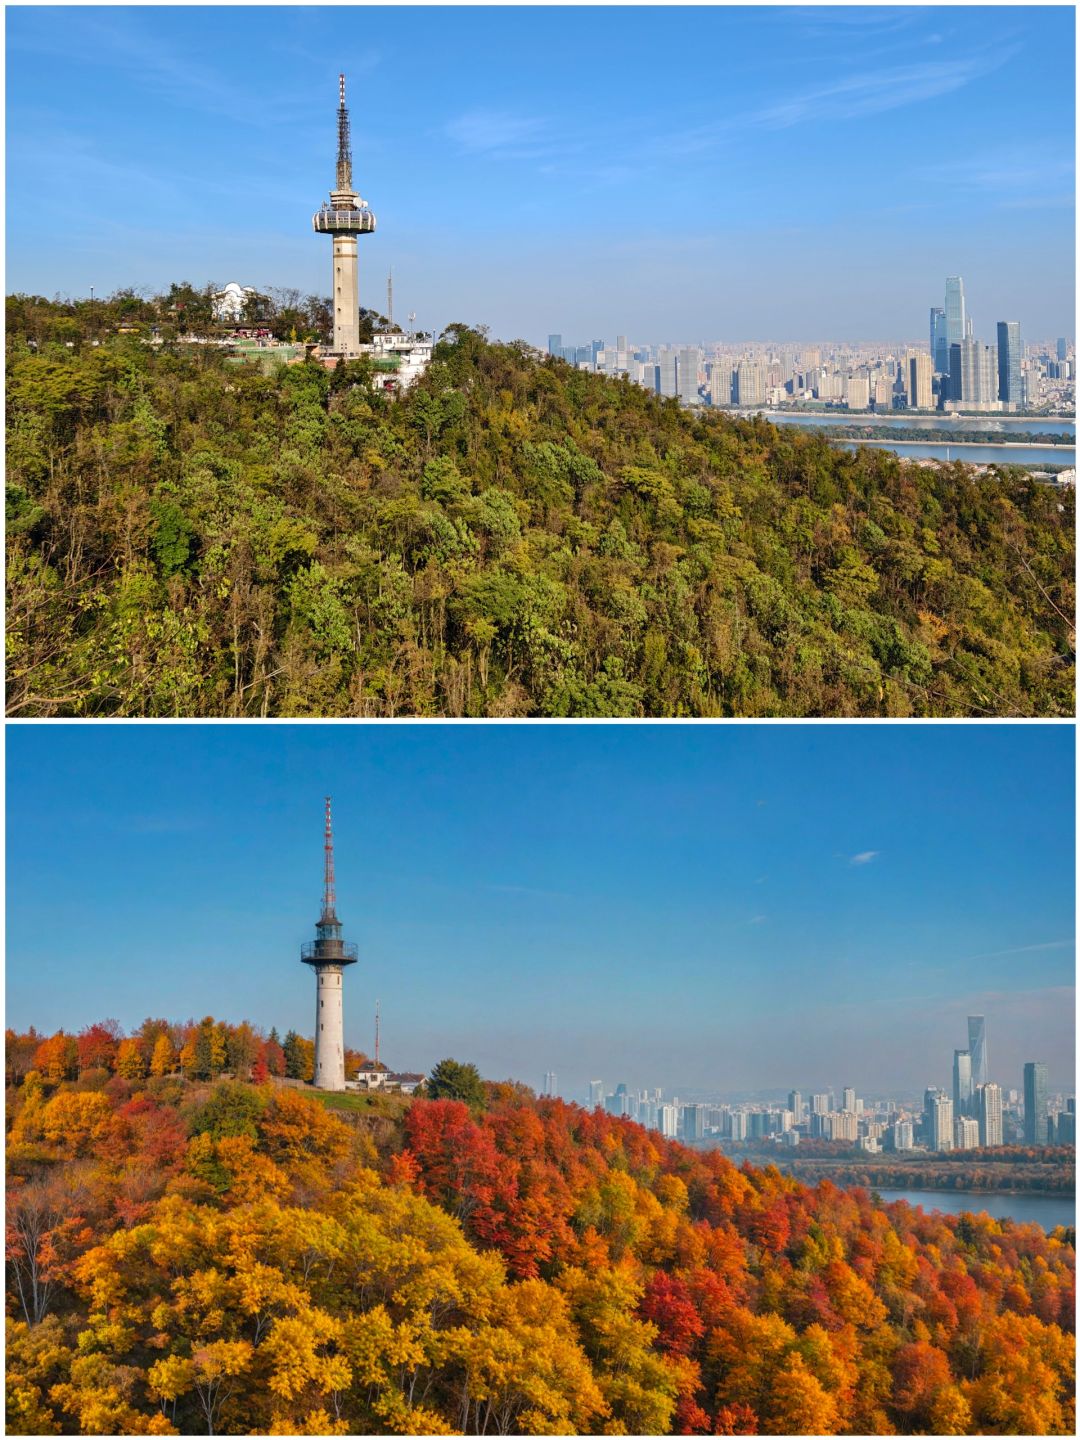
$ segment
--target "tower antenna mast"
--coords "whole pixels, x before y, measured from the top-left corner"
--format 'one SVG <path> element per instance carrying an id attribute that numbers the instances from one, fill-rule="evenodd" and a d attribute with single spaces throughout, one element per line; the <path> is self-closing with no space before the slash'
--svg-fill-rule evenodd
<path id="1" fill-rule="evenodd" d="M 325 800 L 324 863 L 324 890 L 322 916 L 323 921 L 336 920 L 336 904 L 331 805 L 331 799 L 328 795 Z"/>
<path id="2" fill-rule="evenodd" d="M 376 1003 L 375 1022 L 375 1047 L 374 1062 L 377 1069 L 379 1063 L 380 1041 L 380 1003 L 377 999 Z"/>
<path id="3" fill-rule="evenodd" d="M 345 75 L 340 73 L 339 78 L 338 143 L 338 151 L 336 171 L 337 191 L 350 191 L 352 186 L 350 121 L 345 99 Z"/>
<path id="4" fill-rule="evenodd" d="M 393 330 L 393 297 L 392 268 L 388 270 L 388 280 L 387 284 L 388 296 L 388 328 Z"/>

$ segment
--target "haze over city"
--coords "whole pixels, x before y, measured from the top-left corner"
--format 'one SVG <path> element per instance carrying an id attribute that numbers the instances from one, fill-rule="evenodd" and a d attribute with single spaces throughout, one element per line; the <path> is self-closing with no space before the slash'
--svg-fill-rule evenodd
<path id="1" fill-rule="evenodd" d="M 24 7 L 8 11 L 8 291 L 99 296 L 121 286 L 164 288 L 179 279 L 325 290 L 327 257 L 309 222 L 329 179 L 337 72 L 350 75 L 356 185 L 377 211 L 380 226 L 361 259 L 361 303 L 381 308 L 391 265 L 400 306 L 429 329 L 460 319 L 541 344 L 551 329 L 652 340 L 920 338 L 942 275 L 961 273 L 982 299 L 977 318 L 984 342 L 996 317 L 1019 316 L 1027 337 L 1068 334 L 1074 309 L 1073 13 L 1070 7 L 625 9 L 502 9 L 181 9 Z M 64 173 L 64 205 L 80 236 L 39 224 L 42 175 Z M 1049 102 L 1032 123 L 1017 125 L 1025 96 Z"/>
<path id="2" fill-rule="evenodd" d="M 106 1015 L 131 1028 L 148 1015 L 215 1015 L 310 1032 L 310 976 L 297 957 L 319 911 L 323 795 L 334 794 L 339 915 L 361 954 L 345 989 L 345 1041 L 370 1050 L 375 998 L 382 1002 L 384 1058 L 420 1072 L 446 1054 L 536 1085 L 553 1070 L 563 1094 L 580 1099 L 590 1079 L 715 1093 L 852 1084 L 868 1095 L 945 1083 L 969 1013 L 986 1013 L 993 1029 L 994 1078 L 1016 1086 L 1025 1060 L 1045 1060 L 1052 1086 L 1070 1085 L 1073 1068 L 1073 736 L 1070 728 L 987 727 L 731 726 L 719 727 L 238 727 L 220 726 L 12 728 L 9 743 L 9 848 L 8 1024 L 75 1030 Z"/>

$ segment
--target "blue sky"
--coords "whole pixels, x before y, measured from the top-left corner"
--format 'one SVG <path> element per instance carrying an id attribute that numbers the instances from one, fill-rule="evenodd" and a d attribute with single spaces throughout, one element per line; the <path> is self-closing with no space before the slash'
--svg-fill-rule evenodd
<path id="1" fill-rule="evenodd" d="M 361 244 L 362 300 L 382 306 L 387 268 L 394 267 L 397 313 L 430 328 L 457 320 L 488 324 L 496 335 L 542 341 L 551 330 L 578 342 L 625 333 L 636 339 L 922 338 L 947 273 L 963 274 L 978 335 L 990 340 L 997 319 L 1018 319 L 1031 340 L 1071 332 L 1074 307 L 1074 15 L 1071 7 L 541 8 L 288 7 L 58 8 L 8 8 L 8 290 L 79 294 L 186 279 L 329 290 L 330 246 L 309 225 L 333 178 L 337 71 L 348 72 L 357 186 L 374 207 L 380 228 Z"/>
<path id="2" fill-rule="evenodd" d="M 552 1068 L 564 1094 L 577 1099 L 590 1077 L 676 1091 L 857 1084 L 861 1093 L 947 1082 L 969 1009 L 989 1016 L 994 1078 L 1018 1086 L 1024 1060 L 1046 1059 L 1053 1083 L 1068 1085 L 1073 1071 L 1073 729 L 1053 726 L 815 726 L 93 725 L 8 725 L 8 1024 L 75 1029 L 105 1015 L 134 1026 L 146 1015 L 217 1016 L 309 1030 L 314 984 L 297 951 L 312 935 L 320 901 L 322 796 L 335 797 L 339 913 L 362 958 L 346 977 L 346 1034 L 354 1045 L 370 1044 L 375 998 L 381 999 L 386 1057 L 395 1065 L 424 1070 L 446 1054 L 477 1061 L 485 1075 L 539 1081 Z"/>

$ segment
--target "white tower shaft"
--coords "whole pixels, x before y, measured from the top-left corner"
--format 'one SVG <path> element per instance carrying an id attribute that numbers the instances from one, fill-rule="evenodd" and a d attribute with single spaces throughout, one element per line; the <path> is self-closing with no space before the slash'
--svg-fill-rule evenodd
<path id="1" fill-rule="evenodd" d="M 334 330 L 334 351 L 349 358 L 360 354 L 359 319 L 358 258 L 357 238 L 353 235 L 335 234 L 333 238 Z"/>
<path id="2" fill-rule="evenodd" d="M 345 1087 L 342 967 L 336 964 L 316 968 L 317 992 L 315 1043 L 314 1084 L 317 1088 L 334 1091 L 343 1091 Z"/>

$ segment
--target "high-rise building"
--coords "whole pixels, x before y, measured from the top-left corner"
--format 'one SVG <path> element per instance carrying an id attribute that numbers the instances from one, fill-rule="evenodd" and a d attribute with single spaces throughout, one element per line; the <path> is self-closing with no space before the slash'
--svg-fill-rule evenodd
<path id="1" fill-rule="evenodd" d="M 740 407 L 763 406 L 765 402 L 765 367 L 757 360 L 744 360 L 739 363 L 736 373 L 737 402 Z"/>
<path id="2" fill-rule="evenodd" d="M 548 354 L 558 357 L 561 357 L 563 349 L 563 343 L 562 334 L 554 333 L 548 335 Z"/>
<path id="3" fill-rule="evenodd" d="M 989 1081 L 988 1055 L 988 1028 L 985 1016 L 967 1016 L 969 1043 L 968 1047 L 971 1063 L 971 1081 L 973 1090 Z"/>
<path id="4" fill-rule="evenodd" d="M 662 1135 L 667 1138 L 675 1138 L 678 1130 L 678 1110 L 675 1104 L 661 1104 L 658 1108 L 658 1127 Z"/>
<path id="5" fill-rule="evenodd" d="M 979 1122 L 970 1116 L 960 1116 L 954 1120 L 954 1149 L 969 1149 L 978 1148 L 980 1141 Z"/>
<path id="6" fill-rule="evenodd" d="M 603 1107 L 604 1099 L 604 1089 L 602 1081 L 598 1080 L 593 1080 L 589 1082 L 589 1108 L 594 1109 L 598 1107 Z"/>
<path id="7" fill-rule="evenodd" d="M 796 1125 L 800 1124 L 803 1118 L 803 1099 L 801 1094 L 798 1090 L 789 1091 L 788 1104 L 793 1116 L 793 1123 Z"/>
<path id="8" fill-rule="evenodd" d="M 933 363 L 930 356 L 920 351 L 910 355 L 908 361 L 907 387 L 909 408 L 918 409 L 932 409 L 934 404 L 933 391 Z"/>
<path id="9" fill-rule="evenodd" d="M 659 392 L 662 397 L 675 398 L 678 394 L 677 371 L 677 355 L 674 349 L 665 349 L 660 352 L 659 367 Z"/>
<path id="10" fill-rule="evenodd" d="M 844 1087 L 842 1093 L 842 1111 L 854 1114 L 856 1110 L 856 1097 L 854 1087 Z"/>
<path id="11" fill-rule="evenodd" d="M 1029 1062 L 1024 1065 L 1024 1138 L 1027 1145 L 1043 1145 L 1047 1143 L 1047 1066 L 1041 1062 Z"/>
<path id="12" fill-rule="evenodd" d="M 997 409 L 998 383 L 998 359 L 996 346 L 986 346 L 971 338 L 967 338 L 960 343 L 950 346 L 950 371 L 949 398 L 971 408 L 980 409 Z"/>
<path id="13" fill-rule="evenodd" d="M 930 313 L 930 357 L 933 370 L 939 373 L 945 373 L 948 368 L 948 344 L 944 309 L 940 307 L 932 307 Z"/>
<path id="14" fill-rule="evenodd" d="M 733 367 L 730 360 L 721 358 L 712 362 L 709 367 L 709 391 L 710 401 L 713 405 L 724 406 L 729 405 L 732 400 Z"/>
<path id="15" fill-rule="evenodd" d="M 930 1131 L 928 1148 L 938 1151 L 944 1151 L 953 1149 L 954 1133 L 952 1100 L 946 1095 L 940 1092 L 935 1095 L 930 1115 Z"/>
<path id="16" fill-rule="evenodd" d="M 698 395 L 699 373 L 701 354 L 699 349 L 692 347 L 682 347 L 678 353 L 678 396 L 685 402 L 697 401 Z"/>
<path id="17" fill-rule="evenodd" d="M 822 1093 L 811 1094 L 811 1112 L 817 1114 L 823 1114 L 828 1113 L 830 1107 L 828 1094 Z"/>
<path id="18" fill-rule="evenodd" d="M 338 148 L 336 171 L 336 187 L 313 218 L 313 228 L 318 233 L 330 234 L 333 238 L 333 353 L 347 358 L 360 354 L 357 242 L 359 236 L 372 233 L 376 227 L 375 217 L 365 201 L 352 188 L 352 168 L 349 114 L 345 104 L 345 76 L 339 75 Z"/>
<path id="19" fill-rule="evenodd" d="M 891 1128 L 889 1134 L 889 1148 L 895 1151 L 909 1151 L 913 1148 L 914 1140 L 912 1123 L 908 1121 L 897 1121 Z"/>
<path id="20" fill-rule="evenodd" d="M 1018 322 L 997 322 L 998 391 L 1001 402 L 1007 409 L 1018 410 L 1023 403 L 1021 361 L 1021 348 Z"/>
<path id="21" fill-rule="evenodd" d="M 1059 337 L 1056 342 L 1056 357 L 1059 362 L 1065 361 L 1067 357 L 1068 346 L 1066 337 Z"/>
<path id="22" fill-rule="evenodd" d="M 848 408 L 854 410 L 860 410 L 869 408 L 870 394 L 870 382 L 867 376 L 850 376 L 847 381 L 847 400 Z"/>
<path id="23" fill-rule="evenodd" d="M 972 1071 L 971 1056 L 968 1050 L 955 1050 L 953 1066 L 953 1099 L 954 1115 L 958 1117 L 969 1113 L 971 1107 L 972 1091 Z"/>
<path id="24" fill-rule="evenodd" d="M 736 1110 L 731 1112 L 731 1137 L 733 1141 L 744 1141 L 747 1137 L 748 1123 L 747 1112 L 743 1110 Z"/>
<path id="25" fill-rule="evenodd" d="M 853 1111 L 849 1112 L 845 1110 L 828 1116 L 827 1121 L 828 1130 L 827 1138 L 851 1141 L 855 1141 L 858 1136 L 858 1119 Z"/>
<path id="26" fill-rule="evenodd" d="M 979 1090 L 979 1116 L 980 1144 L 984 1147 L 997 1147 L 1003 1144 L 1002 1094 L 1000 1086 L 992 1082 L 986 1082 Z"/>
<path id="27" fill-rule="evenodd" d="M 544 1079 L 544 1084 L 542 1094 L 546 1097 L 554 1097 L 557 1093 L 557 1078 L 555 1072 L 545 1072 Z"/>
<path id="28" fill-rule="evenodd" d="M 314 1069 L 314 1085 L 321 1090 L 341 1091 L 345 1090 L 342 980 L 344 967 L 357 962 L 357 947 L 342 940 L 342 926 L 337 916 L 330 797 L 325 802 L 324 859 L 324 887 L 321 914 L 316 926 L 316 940 L 302 945 L 301 960 L 314 968 L 317 983 Z"/>

